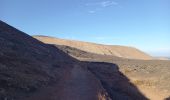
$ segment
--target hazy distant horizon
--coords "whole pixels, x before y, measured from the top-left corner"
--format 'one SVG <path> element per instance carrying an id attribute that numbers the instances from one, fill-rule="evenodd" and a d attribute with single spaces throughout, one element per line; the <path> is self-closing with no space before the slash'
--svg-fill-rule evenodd
<path id="1" fill-rule="evenodd" d="M 132 46 L 137 48 L 153 56 L 170 57 L 170 28 L 169 30 L 170 24 L 170 0 L 108 0 L 48 0 L 12 0 L 0 0 L 0 20 L 1 20 L 9 24 L 30 35 L 45 35 L 50 36 L 67 39 L 72 39 L 103 44 L 116 45 Z"/>
<path id="2" fill-rule="evenodd" d="M 161 49 L 163 50 L 160 49 L 156 51 L 157 50 L 153 51 L 155 50 L 151 51 L 147 51 L 146 49 L 146 51 L 139 48 L 135 46 L 129 45 L 115 44 L 109 44 L 100 42 L 88 41 L 79 39 L 69 38 L 65 38 L 53 36 L 51 36 L 47 34 L 48 35 L 44 35 L 38 34 L 39 35 L 35 34 L 31 36 L 45 36 L 57 38 L 71 40 L 73 40 L 77 41 L 75 40 L 79 41 L 88 42 L 100 44 L 109 45 L 118 45 L 125 46 L 134 47 L 140 50 L 141 50 L 146 53 L 154 57 L 165 57 L 170 58 L 170 51 L 169 53 L 170 50 L 169 49 L 165 50 L 167 49 Z"/>

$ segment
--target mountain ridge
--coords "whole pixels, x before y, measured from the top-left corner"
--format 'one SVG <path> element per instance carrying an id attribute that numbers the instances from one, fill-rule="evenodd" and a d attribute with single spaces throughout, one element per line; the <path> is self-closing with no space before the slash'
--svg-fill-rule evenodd
<path id="1" fill-rule="evenodd" d="M 49 36 L 35 35 L 37 36 L 32 36 L 35 38 L 45 43 L 49 44 L 64 45 L 76 48 L 82 50 L 93 53 L 105 55 L 109 55 L 125 58 L 134 59 L 151 60 L 154 58 L 149 55 L 138 49 L 134 47 L 127 46 L 115 45 L 107 45 L 95 43 L 81 41 L 73 40 L 62 39 Z"/>

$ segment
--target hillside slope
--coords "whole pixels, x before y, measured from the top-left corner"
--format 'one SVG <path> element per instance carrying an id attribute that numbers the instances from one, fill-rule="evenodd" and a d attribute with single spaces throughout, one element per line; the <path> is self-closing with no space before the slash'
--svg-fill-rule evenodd
<path id="1" fill-rule="evenodd" d="M 120 72 L 118 66 L 112 63 L 104 63 L 87 61 L 87 62 L 80 61 L 73 58 L 59 49 L 53 45 L 45 44 L 18 30 L 12 27 L 1 21 L 0 22 L 0 100 L 81 100 L 124 100 L 122 99 L 131 100 L 148 100 L 138 89 L 135 85 L 133 85 L 127 77 Z M 80 54 L 84 51 L 74 51 Z M 86 56 L 87 52 L 83 55 Z"/>
<path id="2" fill-rule="evenodd" d="M 45 44 L 20 31 L 12 27 L 1 21 L 0 22 L 0 100 L 19 100 L 14 98 L 16 98 L 28 95 L 33 92 L 35 91 L 39 88 L 47 85 L 50 84 L 55 81 L 59 81 L 63 72 L 64 68 L 68 67 L 72 67 L 73 64 L 76 60 L 72 58 L 54 46 Z"/>
<path id="3" fill-rule="evenodd" d="M 83 51 L 72 47 L 64 46 L 59 46 L 57 45 L 58 48 L 62 50 L 66 53 L 82 61 L 99 62 L 105 62 L 110 63 L 117 64 L 120 71 L 122 73 L 128 77 L 134 85 L 138 87 L 143 94 L 151 100 L 167 100 L 169 99 L 164 99 L 170 97 L 170 72 L 169 74 L 170 66 L 170 61 L 168 60 L 141 60 L 123 59 L 118 57 L 95 54 Z M 93 62 L 93 66 L 89 66 L 89 69 L 94 73 L 99 76 L 103 75 L 102 74 L 101 72 L 102 72 L 106 75 L 108 74 L 110 69 L 108 69 L 103 65 L 97 64 L 95 68 L 94 64 L 95 65 Z M 102 76 L 101 80 L 109 79 L 112 76 L 105 78 L 106 76 Z M 113 73 L 108 75 L 111 75 L 116 73 L 114 72 L 110 72 Z M 110 79 L 113 80 L 117 78 L 115 78 Z M 113 86 L 116 87 L 117 84 Z"/>
<path id="4" fill-rule="evenodd" d="M 50 44 L 63 45 L 72 47 L 85 51 L 98 54 L 106 55 L 110 55 L 124 58 L 135 59 L 139 59 L 148 60 L 152 59 L 152 57 L 141 51 L 135 48 L 123 46 L 111 45 L 105 45 L 92 43 L 79 41 L 72 40 L 68 40 L 51 37 L 43 36 L 35 36 L 33 37 L 45 43 Z"/>

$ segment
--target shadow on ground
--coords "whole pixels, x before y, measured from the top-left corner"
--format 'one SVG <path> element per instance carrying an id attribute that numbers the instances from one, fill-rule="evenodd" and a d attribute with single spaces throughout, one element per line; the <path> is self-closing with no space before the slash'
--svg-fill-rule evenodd
<path id="1" fill-rule="evenodd" d="M 166 97 L 168 98 L 165 98 L 165 100 L 170 100 L 170 97 Z"/>
<path id="2" fill-rule="evenodd" d="M 85 63 L 89 71 L 90 71 L 99 79 L 103 86 L 105 88 L 109 95 L 112 99 L 113 100 L 148 100 L 137 88 L 136 86 L 132 84 L 128 78 L 119 71 L 119 67 L 115 64 L 111 63 L 99 62 L 82 62 Z"/>

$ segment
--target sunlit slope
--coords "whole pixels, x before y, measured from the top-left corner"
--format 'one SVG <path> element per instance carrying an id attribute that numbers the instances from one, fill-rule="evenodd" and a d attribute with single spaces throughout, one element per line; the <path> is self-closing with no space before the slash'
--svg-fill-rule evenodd
<path id="1" fill-rule="evenodd" d="M 95 43 L 86 42 L 71 40 L 61 39 L 52 37 L 44 36 L 35 36 L 33 37 L 45 43 L 51 44 L 64 45 L 72 47 L 85 51 L 98 54 L 107 55 L 111 55 L 119 57 L 127 58 L 132 59 L 137 59 L 148 60 L 152 59 L 152 57 L 145 53 L 135 48 L 131 47 L 124 46 L 112 45 L 95 44 Z"/>

